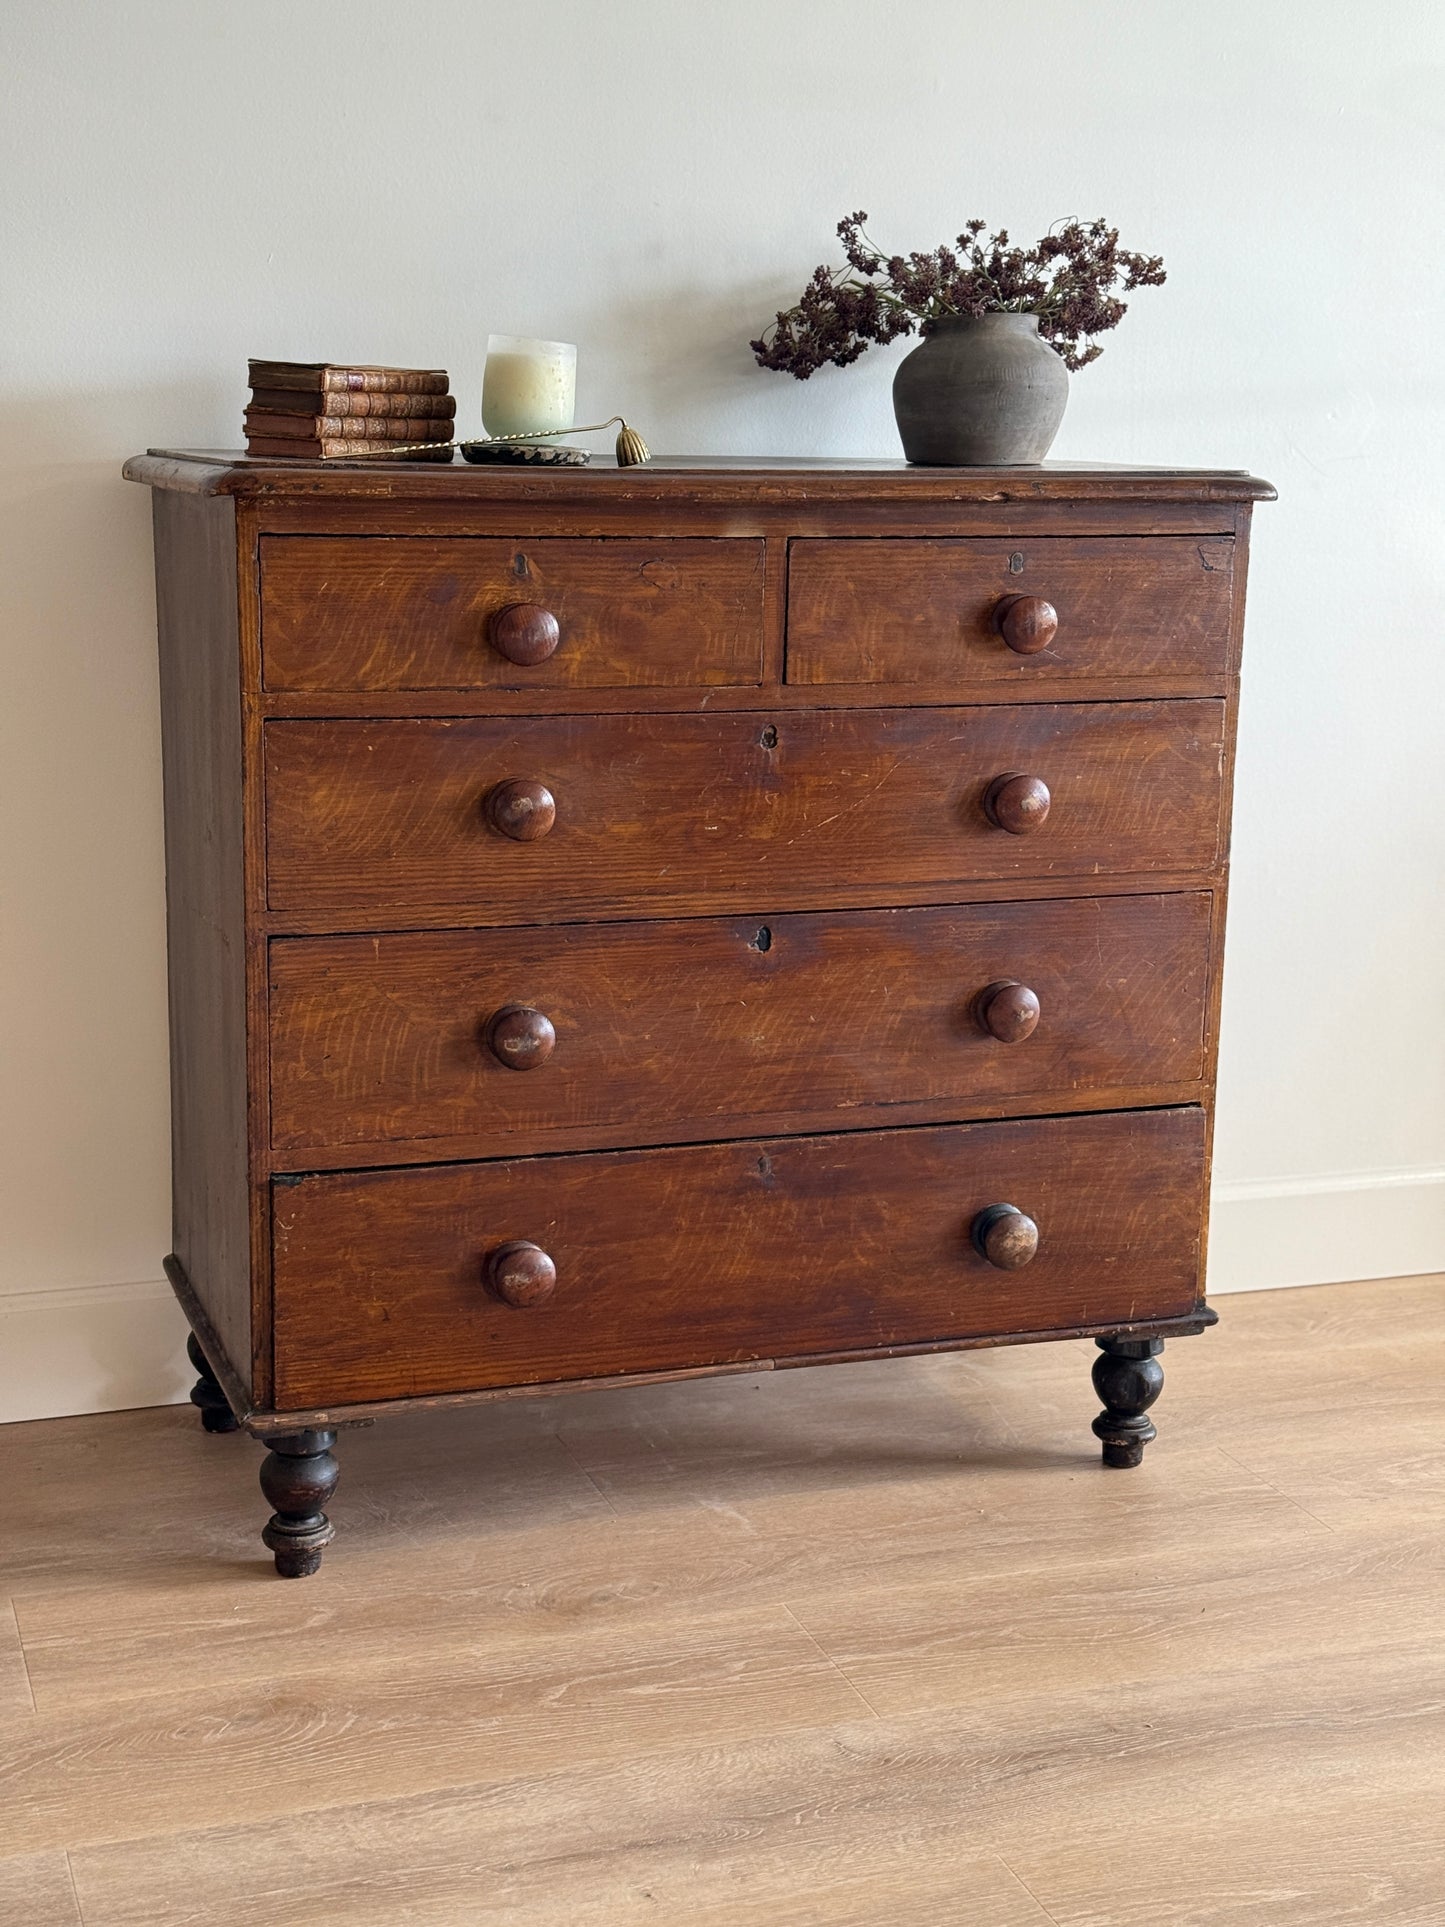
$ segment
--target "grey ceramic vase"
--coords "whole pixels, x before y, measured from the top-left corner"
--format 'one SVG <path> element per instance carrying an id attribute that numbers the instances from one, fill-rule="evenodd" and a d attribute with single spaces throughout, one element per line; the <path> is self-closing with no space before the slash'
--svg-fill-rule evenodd
<path id="1" fill-rule="evenodd" d="M 977 318 L 949 318 L 932 323 L 922 342 L 898 365 L 893 384 L 894 407 L 905 456 L 912 464 L 948 466 L 1005 466 L 1037 464 L 1044 459 L 1059 429 L 1068 399 L 1069 376 L 1061 358 L 1038 334 L 1038 316 L 1020 313 L 993 313 Z"/>

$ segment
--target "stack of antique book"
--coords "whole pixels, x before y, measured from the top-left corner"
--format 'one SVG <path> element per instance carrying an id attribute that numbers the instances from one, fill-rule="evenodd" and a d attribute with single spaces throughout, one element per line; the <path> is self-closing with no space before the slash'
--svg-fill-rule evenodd
<path id="1" fill-rule="evenodd" d="M 451 450 L 421 451 L 410 445 L 450 441 L 454 433 L 455 404 L 445 371 L 250 360 L 251 397 L 244 416 L 247 453 L 272 458 L 333 459 L 372 455 L 385 450 L 400 458 L 449 460 Z"/>

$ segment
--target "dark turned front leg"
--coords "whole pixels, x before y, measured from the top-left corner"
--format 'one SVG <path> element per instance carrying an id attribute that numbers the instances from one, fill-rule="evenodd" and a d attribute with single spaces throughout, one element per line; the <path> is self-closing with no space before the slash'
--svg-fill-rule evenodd
<path id="1" fill-rule="evenodd" d="M 334 1430 L 309 1430 L 268 1439 L 270 1450 L 260 1469 L 260 1487 L 275 1511 L 261 1534 L 265 1545 L 274 1552 L 277 1574 L 289 1578 L 309 1576 L 319 1569 L 323 1550 L 335 1534 L 324 1508 L 336 1488 L 340 1470 L 331 1450 L 337 1437 Z"/>
<path id="2" fill-rule="evenodd" d="M 187 1355 L 200 1376 L 189 1394 L 191 1402 L 199 1409 L 203 1426 L 207 1432 L 218 1434 L 230 1433 L 238 1429 L 239 1422 L 193 1332 L 187 1336 Z"/>
<path id="3" fill-rule="evenodd" d="M 1165 1346 L 1162 1338 L 1128 1339 L 1103 1338 L 1096 1340 L 1100 1353 L 1092 1368 L 1093 1386 L 1105 1406 L 1091 1427 L 1102 1443 L 1103 1464 L 1113 1467 L 1136 1467 L 1141 1464 L 1145 1446 L 1156 1437 L 1156 1428 L 1146 1414 L 1162 1391 L 1164 1374 L 1159 1358 Z"/>

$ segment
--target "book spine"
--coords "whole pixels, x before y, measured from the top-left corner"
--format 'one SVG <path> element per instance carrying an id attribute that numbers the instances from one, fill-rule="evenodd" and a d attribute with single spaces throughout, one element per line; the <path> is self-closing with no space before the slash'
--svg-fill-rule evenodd
<path id="1" fill-rule="evenodd" d="M 260 388 L 252 391 L 250 409 L 280 414 L 293 419 L 310 420 L 324 415 L 329 418 L 375 417 L 449 419 L 455 416 L 457 402 L 448 394 L 420 394 L 348 392 L 314 393 Z"/>
<path id="2" fill-rule="evenodd" d="M 355 369 L 328 366 L 322 372 L 322 390 L 328 392 L 423 395 L 446 394 L 449 389 L 449 379 L 446 371 L 422 371 Z"/>
<path id="3" fill-rule="evenodd" d="M 248 379 L 252 387 L 293 390 L 304 393 L 348 392 L 424 394 L 447 394 L 450 381 L 445 370 L 418 370 L 279 363 L 251 360 L 248 364 Z"/>
<path id="4" fill-rule="evenodd" d="M 328 440 L 322 444 L 321 459 L 358 459 L 358 451 L 364 446 L 371 461 L 380 459 L 451 462 L 453 453 L 452 447 L 412 449 L 402 444 L 389 449 L 383 458 L 374 445 L 365 445 L 345 441 L 337 442 Z"/>
<path id="5" fill-rule="evenodd" d="M 331 459 L 379 459 L 384 455 L 392 459 L 451 460 L 451 446 L 434 449 L 402 443 L 370 443 L 354 440 L 327 438 L 318 442 L 291 438 L 272 438 L 253 435 L 248 437 L 246 451 L 249 455 L 304 460 Z"/>
<path id="6" fill-rule="evenodd" d="M 273 439 L 292 438 L 303 441 L 332 440 L 351 440 L 389 444 L 450 439 L 454 425 L 450 417 L 343 417 L 323 416 L 303 417 L 269 414 L 248 408 L 244 421 L 246 431 Z"/>

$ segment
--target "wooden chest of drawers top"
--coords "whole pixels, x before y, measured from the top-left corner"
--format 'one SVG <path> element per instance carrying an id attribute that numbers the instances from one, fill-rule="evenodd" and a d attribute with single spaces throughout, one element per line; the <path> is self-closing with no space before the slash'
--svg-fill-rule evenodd
<path id="1" fill-rule="evenodd" d="M 270 714 L 426 714 L 749 706 L 759 688 L 792 705 L 1084 700 L 1093 695 L 1222 693 L 1231 674 L 1239 556 L 1251 504 L 1273 492 L 1245 473 L 1134 469 L 916 470 L 899 463 L 661 462 L 641 470 L 496 470 L 399 464 L 277 463 L 157 452 L 129 463 L 126 473 L 167 493 L 236 506 L 257 617 L 252 679 Z"/>
<path id="2" fill-rule="evenodd" d="M 1271 491 L 1243 474 L 1129 470 L 919 471 L 892 464 L 669 464 L 628 472 L 284 464 L 153 454 L 127 470 L 155 487 L 166 717 L 179 1253 L 251 1404 L 261 1415 L 571 1379 L 984 1341 L 1059 1330 L 1173 1329 L 1197 1313 L 1239 640 L 1250 505 Z M 983 1255 L 969 1227 L 1003 1199 L 1044 1213 L 1038 1262 L 1016 1276 Z M 550 1239 L 546 1304 L 506 1299 L 495 1253 Z M 778 1240 L 798 1254 L 780 1299 L 766 1268 Z"/>

